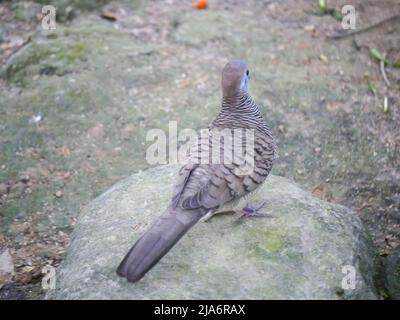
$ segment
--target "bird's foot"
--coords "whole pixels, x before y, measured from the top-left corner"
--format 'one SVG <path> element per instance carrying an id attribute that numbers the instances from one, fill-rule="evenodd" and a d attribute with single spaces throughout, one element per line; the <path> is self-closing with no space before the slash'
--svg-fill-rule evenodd
<path id="1" fill-rule="evenodd" d="M 240 218 L 253 217 L 275 217 L 271 214 L 266 212 L 260 212 L 259 210 L 265 206 L 266 202 L 265 200 L 260 206 L 255 208 L 248 205 L 248 204 L 241 210 L 241 214 Z"/>

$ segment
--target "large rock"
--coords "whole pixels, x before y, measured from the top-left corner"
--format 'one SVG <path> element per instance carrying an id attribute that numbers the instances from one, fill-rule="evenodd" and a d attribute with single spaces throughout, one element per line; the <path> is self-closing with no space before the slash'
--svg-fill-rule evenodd
<path id="1" fill-rule="evenodd" d="M 385 276 L 385 285 L 388 295 L 390 299 L 400 300 L 400 249 L 396 249 L 392 254 L 387 257 L 385 265 L 386 265 Z"/>
<path id="2" fill-rule="evenodd" d="M 48 292 L 47 298 L 54 299 L 262 299 L 376 299 L 373 285 L 374 267 L 374 255 L 360 220 L 353 211 L 341 206 L 321 201 L 288 180 L 277 176 L 271 176 L 251 202 L 258 203 L 267 200 L 266 210 L 274 214 L 275 218 L 251 218 L 238 220 L 238 215 L 219 215 L 205 223 L 198 223 L 139 283 L 131 284 L 116 275 L 116 268 L 121 259 L 133 243 L 159 215 L 169 202 L 171 182 L 177 171 L 177 166 L 163 166 L 136 174 L 118 183 L 89 204 L 81 214 L 65 258 L 57 273 L 56 289 Z M 355 290 L 343 288 L 342 283 L 344 277 L 343 266 L 353 266 L 355 270 Z"/>

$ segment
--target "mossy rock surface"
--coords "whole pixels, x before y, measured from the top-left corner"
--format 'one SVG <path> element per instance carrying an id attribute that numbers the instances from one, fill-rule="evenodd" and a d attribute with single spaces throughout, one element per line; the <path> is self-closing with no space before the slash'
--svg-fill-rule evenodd
<path id="1" fill-rule="evenodd" d="M 398 249 L 387 257 L 386 260 L 385 285 L 387 290 L 388 296 L 391 299 L 400 300 L 400 250 Z"/>
<path id="2" fill-rule="evenodd" d="M 48 292 L 47 298 L 52 299 L 297 299 L 375 299 L 372 277 L 374 273 L 373 254 L 359 218 L 350 209 L 319 200 L 285 178 L 272 175 L 251 202 L 257 203 L 267 199 L 266 210 L 274 214 L 275 218 L 256 218 L 238 219 L 238 215 L 226 215 L 216 216 L 206 223 L 200 222 L 138 283 L 132 285 L 116 275 L 116 267 L 128 249 L 167 206 L 170 198 L 170 184 L 179 167 L 173 166 L 164 166 L 136 174 L 118 183 L 88 205 L 81 215 L 73 234 L 66 258 L 57 272 L 56 290 Z M 342 268 L 349 265 L 355 268 L 355 289 L 342 289 L 343 274 Z"/>

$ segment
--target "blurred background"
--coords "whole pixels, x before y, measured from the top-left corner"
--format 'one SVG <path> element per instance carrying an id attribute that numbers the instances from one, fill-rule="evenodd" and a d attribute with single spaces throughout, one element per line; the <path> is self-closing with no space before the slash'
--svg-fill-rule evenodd
<path id="1" fill-rule="evenodd" d="M 145 161 L 146 132 L 154 127 L 168 131 L 168 120 L 178 120 L 178 129 L 206 127 L 219 111 L 221 69 L 231 57 L 241 57 L 248 62 L 252 74 L 251 91 L 277 138 L 280 156 L 273 170 L 274 174 L 289 177 L 321 199 L 349 206 L 358 213 L 369 230 L 382 259 L 396 252 L 400 238 L 400 25 L 398 0 L 357 0 L 207 1 L 141 1 L 43 0 L 37 1 L 0 1 L 0 254 L 3 268 L 12 266 L 13 274 L 0 273 L 0 299 L 39 299 L 43 297 L 41 268 L 46 265 L 57 267 L 62 259 L 81 207 L 119 180 L 150 166 Z M 349 4 L 355 7 L 357 33 L 349 36 L 341 26 L 341 7 Z M 44 30 L 42 8 L 46 3 L 56 7 L 56 30 Z"/>

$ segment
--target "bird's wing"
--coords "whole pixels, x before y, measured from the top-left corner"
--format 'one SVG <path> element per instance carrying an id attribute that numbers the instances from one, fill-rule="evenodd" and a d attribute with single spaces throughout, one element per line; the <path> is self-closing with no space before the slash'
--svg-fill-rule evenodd
<path id="1" fill-rule="evenodd" d="M 175 183 L 173 187 L 172 198 L 172 206 L 175 207 L 177 206 L 187 183 L 194 169 L 198 168 L 198 164 L 193 163 L 189 163 L 189 164 L 184 165 L 180 170 L 176 179 Z"/>
<path id="2" fill-rule="evenodd" d="M 257 143 L 251 150 L 246 150 L 247 156 L 253 157 L 253 166 L 245 171 L 243 165 L 248 158 L 245 159 L 244 155 L 236 154 L 228 159 L 229 155 L 233 148 L 237 148 L 240 143 L 243 151 L 245 148 L 245 143 L 241 140 L 237 141 L 233 140 L 232 143 L 222 143 L 220 152 L 221 156 L 220 164 L 190 164 L 183 166 L 179 173 L 177 181 L 174 189 L 172 202 L 174 206 L 178 205 L 185 209 L 194 209 L 202 207 L 208 209 L 218 208 L 227 203 L 236 200 L 245 195 L 253 191 L 264 182 L 270 170 L 270 166 L 263 164 L 262 161 L 265 155 L 265 148 Z M 210 136 L 210 142 L 215 142 L 213 137 Z"/>

